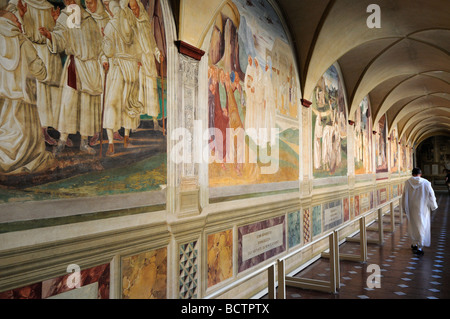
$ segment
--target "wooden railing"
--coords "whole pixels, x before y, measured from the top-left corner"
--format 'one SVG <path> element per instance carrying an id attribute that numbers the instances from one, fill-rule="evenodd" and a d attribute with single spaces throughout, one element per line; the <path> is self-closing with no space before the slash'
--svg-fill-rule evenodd
<path id="1" fill-rule="evenodd" d="M 332 293 L 337 293 L 340 286 L 340 260 L 363 262 L 367 262 L 367 243 L 383 245 L 384 241 L 384 231 L 395 231 L 395 203 L 397 200 L 400 213 L 400 223 L 403 223 L 402 203 L 400 195 L 370 210 L 354 219 L 349 221 L 316 239 L 312 242 L 306 244 L 294 250 L 274 261 L 215 291 L 203 298 L 208 299 L 213 299 L 227 292 L 241 284 L 264 272 L 267 272 L 267 287 L 269 299 L 286 299 L 286 287 L 289 286 L 305 289 L 309 289 Z M 286 275 L 285 267 L 286 260 L 300 253 L 312 245 L 317 243 L 328 238 L 328 249 L 321 254 L 321 257 L 329 259 L 330 265 L 329 281 L 296 277 Z M 360 246 L 360 255 L 344 254 L 340 254 L 339 249 L 339 232 L 355 223 L 359 223 L 359 238 L 346 237 L 344 241 L 353 242 L 359 242 Z M 390 223 L 391 229 L 385 229 L 383 219 L 383 209 L 389 204 Z M 367 238 L 367 230 L 373 230 L 378 231 L 378 240 L 372 240 Z M 374 213 L 377 209 L 378 217 L 367 225 L 366 220 L 369 215 Z M 379 225 L 375 228 L 369 226 L 377 220 Z"/>

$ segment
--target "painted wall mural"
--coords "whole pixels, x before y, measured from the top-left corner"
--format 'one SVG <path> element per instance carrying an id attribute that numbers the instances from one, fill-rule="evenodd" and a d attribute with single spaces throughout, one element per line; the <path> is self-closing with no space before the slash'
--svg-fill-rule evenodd
<path id="1" fill-rule="evenodd" d="M 162 248 L 147 252 L 140 253 L 132 256 L 122 258 L 121 265 L 122 295 L 122 299 L 165 299 L 167 295 L 167 247 Z"/>
<path id="2" fill-rule="evenodd" d="M 235 185 L 256 184 L 298 180 L 299 168 L 298 89 L 297 77 L 294 67 L 294 61 L 287 38 L 279 19 L 267 0 L 250 2 L 243 0 L 228 1 L 217 16 L 213 26 L 209 47 L 209 64 L 208 81 L 209 129 L 215 130 L 209 142 L 210 150 L 209 181 L 210 187 Z"/>
<path id="3" fill-rule="evenodd" d="M 375 156 L 376 162 L 375 164 L 377 173 L 388 172 L 387 144 L 387 124 L 385 114 L 379 121 L 376 128 L 375 141 Z"/>
<path id="4" fill-rule="evenodd" d="M 347 121 L 345 101 L 343 86 L 336 67 L 333 64 L 323 75 L 319 81 L 315 89 L 311 100 L 312 104 L 313 160 L 313 173 L 314 177 L 344 176 L 347 174 Z"/>
<path id="5" fill-rule="evenodd" d="M 370 102 L 367 95 L 360 104 L 355 113 L 355 123 L 353 127 L 354 139 L 354 150 L 355 170 L 355 174 L 365 174 L 373 172 L 372 155 L 372 122 Z"/>
<path id="6" fill-rule="evenodd" d="M 208 280 L 207 283 L 209 288 L 233 276 L 233 232 L 232 229 L 209 235 L 207 238 L 207 262 Z"/>
<path id="7" fill-rule="evenodd" d="M 102 2 L 98 0 L 83 1 L 81 7 L 81 28 L 68 28 L 66 22 L 69 14 L 62 1 L 37 0 L 38 5 L 28 5 L 24 13 L 11 1 L 6 10 L 13 12 L 23 23 L 24 34 L 16 37 L 32 40 L 21 51 L 12 39 L 10 47 L 16 58 L 15 69 L 8 68 L 6 64 L 7 55 L 1 56 L 0 71 L 2 79 L 11 79 L 0 83 L 1 110 L 0 131 L 5 132 L 0 141 L 0 202 L 38 200 L 121 194 L 158 190 L 166 184 L 166 137 L 164 131 L 167 111 L 165 107 L 166 47 L 164 21 L 160 0 L 138 0 L 116 1 Z M 37 59 L 35 69 L 20 63 L 20 54 Z M 8 15 L 1 20 L 2 25 L 10 25 L 12 17 Z M 68 0 L 67 3 L 80 4 L 79 0 Z M 22 70 L 27 77 L 20 78 Z"/>

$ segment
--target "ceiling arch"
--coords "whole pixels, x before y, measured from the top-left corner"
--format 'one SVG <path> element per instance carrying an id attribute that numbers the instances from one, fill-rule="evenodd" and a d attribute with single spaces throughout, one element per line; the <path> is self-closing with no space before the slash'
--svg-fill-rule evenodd
<path id="1" fill-rule="evenodd" d="M 450 136 L 449 132 L 450 130 L 450 125 L 441 125 L 443 126 L 435 127 L 426 127 L 424 128 L 414 136 L 414 143 L 409 143 L 412 144 L 415 148 L 418 144 L 417 141 L 422 139 L 423 136 L 433 133 L 432 135 L 434 136 L 439 135 L 448 135 Z"/>
<path id="2" fill-rule="evenodd" d="M 421 124 L 429 120 L 433 120 L 433 122 L 439 121 L 445 124 L 447 118 L 450 118 L 450 110 L 446 110 L 445 108 L 438 108 L 440 109 L 435 111 L 431 113 L 427 110 L 422 110 L 418 112 L 413 116 L 409 117 L 405 122 L 403 126 L 398 127 L 399 137 L 400 138 L 406 133 L 412 131 L 415 127 L 419 127 L 424 126 Z M 450 124 L 450 121 L 449 123 L 446 124 Z"/>
<path id="3" fill-rule="evenodd" d="M 446 108 L 450 109 L 450 96 L 446 98 L 442 96 L 438 93 L 434 93 L 428 95 L 420 96 L 407 103 L 398 102 L 392 106 L 388 111 L 388 118 L 392 118 L 391 125 L 393 127 L 399 123 L 403 121 L 408 120 L 412 113 L 416 113 L 422 110 L 430 110 L 436 108 Z"/>
<path id="4" fill-rule="evenodd" d="M 450 123 L 444 122 L 443 123 L 442 118 L 436 117 L 434 118 L 429 118 L 426 120 L 421 121 L 420 119 L 416 120 L 415 125 L 410 126 L 404 133 L 406 138 L 406 141 L 409 143 L 414 144 L 415 140 L 415 137 L 417 137 L 417 134 L 425 132 L 427 130 L 437 128 L 445 128 L 450 129 Z"/>
<path id="5" fill-rule="evenodd" d="M 405 117 L 402 121 L 398 122 L 397 127 L 400 134 L 401 134 L 405 131 L 413 124 L 416 119 L 422 120 L 430 118 L 441 118 L 444 123 L 446 119 L 450 117 L 450 109 L 447 107 L 434 107 L 433 112 L 430 112 L 427 108 L 423 108 L 414 112 L 412 112 L 411 116 Z"/>
<path id="6" fill-rule="evenodd" d="M 442 112 L 442 108 L 449 108 L 450 83 L 450 7 L 447 0 L 382 0 L 376 1 L 381 10 L 381 29 L 372 29 L 366 26 L 366 21 L 369 15 L 366 8 L 374 1 L 370 0 L 317 0 L 313 1 L 301 0 L 296 1 L 284 0 L 276 0 L 285 18 L 295 44 L 296 55 L 303 98 L 309 99 L 317 82 L 330 65 L 338 61 L 340 67 L 348 100 L 348 112 L 349 120 L 354 120 L 355 111 L 362 99 L 368 95 L 370 99 L 374 124 L 386 113 L 389 128 L 399 126 L 409 137 L 418 138 L 422 135 L 412 134 L 410 125 L 416 124 L 414 133 L 433 128 L 420 123 L 420 117 L 424 115 L 419 108 L 426 109 L 427 120 L 436 124 L 443 123 L 442 131 L 448 130 L 449 119 Z"/>
<path id="7" fill-rule="evenodd" d="M 384 99 L 380 105 L 374 106 L 376 109 L 374 113 L 374 123 L 378 122 L 382 116 L 384 114 L 398 101 L 411 97 L 423 97 L 433 93 L 450 91 L 450 84 L 441 79 L 427 75 L 421 74 L 417 74 L 402 82 L 384 97 Z"/>
<path id="8" fill-rule="evenodd" d="M 415 143 L 415 147 L 419 146 L 422 142 L 431 137 L 436 136 L 446 136 L 450 137 L 450 132 L 448 131 L 443 130 L 439 129 L 434 129 L 436 130 L 431 130 L 421 135 L 417 139 Z"/>

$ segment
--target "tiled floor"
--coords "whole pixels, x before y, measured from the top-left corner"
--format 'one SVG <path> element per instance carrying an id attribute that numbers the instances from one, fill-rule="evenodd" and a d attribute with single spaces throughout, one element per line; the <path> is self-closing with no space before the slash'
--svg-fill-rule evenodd
<path id="1" fill-rule="evenodd" d="M 450 212 L 450 196 L 446 193 L 436 193 L 439 208 L 431 215 L 431 236 L 432 246 L 424 249 L 425 254 L 421 256 L 414 255 L 410 247 L 410 242 L 407 232 L 407 217 L 403 217 L 403 224 L 401 224 L 398 216 L 396 220 L 396 228 L 394 232 L 384 231 L 384 245 L 368 244 L 368 259 L 366 263 L 340 261 L 340 278 L 341 286 L 337 294 L 319 292 L 291 287 L 286 287 L 286 299 L 413 299 L 450 299 L 450 275 L 448 271 L 450 260 L 450 242 L 447 231 L 450 226 L 447 219 Z M 296 277 L 311 278 L 325 280 L 329 279 L 329 260 L 322 258 L 317 261 L 296 275 Z M 340 253 L 348 253 L 359 254 L 359 244 L 346 242 L 340 246 Z M 380 277 L 374 277 L 374 271 L 367 272 L 368 268 L 371 264 L 379 265 L 380 269 Z M 366 280 L 371 276 L 369 283 L 373 283 L 379 278 L 380 288 L 369 288 Z M 367 231 L 368 238 L 378 238 L 378 233 L 373 231 Z M 385 216 L 384 222 L 386 228 L 390 228 L 389 217 Z"/>

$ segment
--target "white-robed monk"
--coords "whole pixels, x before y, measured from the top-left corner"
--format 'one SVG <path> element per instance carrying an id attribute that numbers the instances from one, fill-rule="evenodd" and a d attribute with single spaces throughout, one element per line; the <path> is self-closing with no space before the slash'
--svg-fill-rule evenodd
<path id="1" fill-rule="evenodd" d="M 432 210 L 436 210 L 438 207 L 433 189 L 430 182 L 421 177 L 422 171 L 418 168 L 414 168 L 412 171 L 412 177 L 405 182 L 402 198 L 403 209 L 407 215 L 408 221 L 408 232 L 412 243 L 411 247 L 415 253 L 423 255 L 423 247 L 429 247 L 431 243 L 431 235 L 430 214 Z"/>
<path id="2" fill-rule="evenodd" d="M 103 4 L 101 0 L 85 0 L 86 10 L 91 16 L 95 21 L 98 27 L 100 35 L 103 31 L 109 21 L 109 16 L 105 9 Z M 93 146 L 99 143 L 100 133 L 101 132 L 97 132 L 90 140 L 89 145 Z M 102 82 L 103 84 L 104 82 L 105 73 L 103 67 L 101 70 Z M 118 131 L 115 136 L 119 137 Z M 100 56 L 98 61 L 102 61 Z M 104 96 L 102 94 L 102 102 Z M 121 138 L 116 138 L 119 139 Z"/>
<path id="3" fill-rule="evenodd" d="M 57 155 L 63 150 L 69 134 L 75 134 L 79 132 L 81 136 L 80 150 L 89 154 L 96 154 L 95 150 L 88 145 L 88 137 L 100 131 L 101 119 L 101 96 L 103 92 L 103 85 L 101 75 L 101 65 L 99 59 L 102 53 L 102 39 L 95 20 L 80 5 L 79 0 L 64 0 L 66 7 L 61 13 L 52 32 L 44 28 L 39 29 L 47 39 L 48 48 L 52 53 L 65 52 L 67 59 L 64 67 L 61 84 L 62 89 L 61 108 L 56 127 L 60 131 L 61 136 L 55 151 Z M 79 27 L 69 27 L 67 21 L 71 13 L 67 11 L 67 7 L 74 4 L 80 6 L 81 19 Z"/>
<path id="4" fill-rule="evenodd" d="M 51 31 L 53 30 L 58 13 L 48 1 L 44 0 L 11 0 L 7 8 L 12 12 L 16 12 L 17 17 L 21 7 L 26 7 L 26 13 L 21 17 L 25 36 L 32 42 L 39 56 L 44 63 L 47 70 L 47 77 L 36 82 L 36 103 L 40 118 L 41 125 L 46 142 L 51 145 L 55 145 L 56 141 L 47 134 L 47 127 L 55 127 L 55 120 L 59 117 L 61 91 L 59 86 L 62 69 L 61 59 L 59 55 L 51 52 L 47 49 L 46 42 L 46 38 L 38 31 L 41 26 Z"/>
<path id="5" fill-rule="evenodd" d="M 32 89 L 34 81 L 46 79 L 47 74 L 45 66 L 31 43 L 21 32 L 21 25 L 16 16 L 10 12 L 0 10 L 0 174 L 34 173 L 45 170 L 52 166 L 54 162 L 52 154 L 46 150 L 37 109 L 35 95 Z"/>
<path id="6" fill-rule="evenodd" d="M 103 50 L 110 63 L 110 70 L 107 79 L 105 95 L 105 109 L 103 122 L 108 134 L 108 150 L 106 155 L 110 156 L 114 154 L 114 142 L 113 131 L 116 131 L 122 127 L 124 128 L 124 148 L 129 146 L 129 137 L 130 131 L 136 129 L 140 123 L 140 116 L 143 110 L 143 104 L 138 100 L 139 86 L 139 80 L 140 56 L 136 55 L 136 51 L 139 51 L 139 47 L 132 24 L 129 20 L 129 15 L 122 9 L 117 1 L 104 1 L 105 7 L 110 16 L 110 20 L 104 30 L 103 46 Z"/>
<path id="7" fill-rule="evenodd" d="M 85 0 L 86 8 L 86 10 L 91 16 L 95 21 L 97 25 L 99 28 L 99 32 L 101 32 L 106 26 L 109 21 L 109 16 L 105 9 L 103 4 L 101 0 Z"/>
<path id="8" fill-rule="evenodd" d="M 139 101 L 144 105 L 143 114 L 146 114 L 152 117 L 155 131 L 160 129 L 157 119 L 160 113 L 158 92 L 157 91 L 157 80 L 158 74 L 156 66 L 155 59 L 160 63 L 163 61 L 163 57 L 157 46 L 154 34 L 154 28 L 149 16 L 140 0 L 130 0 L 129 3 L 130 8 L 134 15 L 136 20 L 137 39 L 140 45 L 141 51 L 141 59 L 142 65 L 139 72 L 139 78 L 140 82 L 139 89 Z"/>

